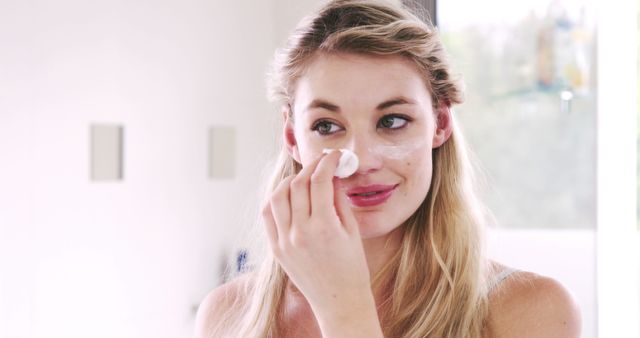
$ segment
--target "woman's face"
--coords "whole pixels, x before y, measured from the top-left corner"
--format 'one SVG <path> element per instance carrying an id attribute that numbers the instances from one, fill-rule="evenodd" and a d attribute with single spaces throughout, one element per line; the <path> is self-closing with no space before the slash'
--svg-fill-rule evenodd
<path id="1" fill-rule="evenodd" d="M 353 213 L 358 221 L 363 240 L 386 235 L 399 226 L 413 214 L 425 198 L 429 190 L 432 174 L 432 149 L 441 145 L 450 135 L 449 111 L 446 106 L 438 110 L 438 115 L 434 114 L 431 97 L 424 80 L 414 64 L 408 59 L 398 56 L 368 56 L 357 54 L 319 54 L 311 61 L 302 77 L 297 81 L 292 106 L 294 119 L 286 119 L 284 131 L 287 146 L 294 159 L 305 166 L 321 154 L 324 148 L 349 148 L 359 157 L 359 167 L 355 174 L 339 181 L 341 191 L 349 196 Z M 387 199 L 377 204 L 367 202 L 368 198 L 351 196 L 355 188 L 382 185 L 393 189 Z M 441 129 L 436 126 L 436 118 L 442 125 Z"/>

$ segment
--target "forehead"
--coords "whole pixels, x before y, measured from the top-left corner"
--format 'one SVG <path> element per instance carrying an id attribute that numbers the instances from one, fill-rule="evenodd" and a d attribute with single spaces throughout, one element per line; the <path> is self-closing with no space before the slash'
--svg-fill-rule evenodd
<path id="1" fill-rule="evenodd" d="M 310 102 L 316 99 L 328 100 L 340 106 L 367 107 L 375 107 L 381 102 L 389 98 L 400 96 L 406 97 L 421 105 L 430 106 L 431 98 L 424 77 L 417 67 L 410 59 L 400 56 L 376 56 L 344 53 L 346 54 L 320 54 L 314 57 L 307 66 L 305 71 L 297 81 L 294 100 L 295 110 L 303 109 Z"/>

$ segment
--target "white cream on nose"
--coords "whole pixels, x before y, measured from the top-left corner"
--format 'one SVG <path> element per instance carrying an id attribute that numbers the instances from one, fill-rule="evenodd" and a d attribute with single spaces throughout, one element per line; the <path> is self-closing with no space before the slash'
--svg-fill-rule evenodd
<path id="1" fill-rule="evenodd" d="M 341 178 L 345 178 L 350 176 L 355 173 L 359 165 L 359 160 L 356 154 L 350 150 L 344 148 L 339 150 L 341 151 L 341 155 L 338 166 L 334 174 L 334 176 Z M 326 148 L 322 150 L 324 154 L 331 153 L 332 149 Z"/>

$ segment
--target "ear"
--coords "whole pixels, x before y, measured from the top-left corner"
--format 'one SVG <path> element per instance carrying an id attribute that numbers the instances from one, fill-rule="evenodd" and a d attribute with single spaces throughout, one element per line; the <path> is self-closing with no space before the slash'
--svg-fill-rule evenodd
<path id="1" fill-rule="evenodd" d="M 284 144 L 289 154 L 296 162 L 301 163 L 297 142 L 295 137 L 294 126 L 292 119 L 290 116 L 292 113 L 289 107 L 287 107 L 282 110 L 284 123 L 283 130 L 283 134 Z"/>
<path id="2" fill-rule="evenodd" d="M 433 138 L 432 147 L 435 148 L 439 147 L 447 141 L 451 135 L 453 130 L 453 124 L 451 112 L 449 105 L 445 103 L 441 103 L 437 109 L 435 116 L 436 126 L 435 132 Z"/>

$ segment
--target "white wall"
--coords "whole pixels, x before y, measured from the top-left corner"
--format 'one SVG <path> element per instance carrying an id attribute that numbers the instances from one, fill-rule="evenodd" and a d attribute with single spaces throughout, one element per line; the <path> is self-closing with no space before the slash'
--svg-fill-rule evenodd
<path id="1" fill-rule="evenodd" d="M 193 308 L 219 281 L 219 266 L 229 239 L 234 238 L 247 209 L 253 209 L 260 169 L 273 145 L 271 132 L 275 112 L 265 99 L 264 74 L 275 44 L 272 1 L 232 2 L 208 1 L 27 1 L 0 1 L 0 245 L 0 337 L 187 337 L 192 329 Z M 98 122 L 121 123 L 125 130 L 124 180 L 120 182 L 89 182 L 89 125 Z M 206 154 L 207 128 L 212 125 L 230 125 L 238 127 L 237 175 L 235 180 L 214 181 L 207 178 Z"/>

